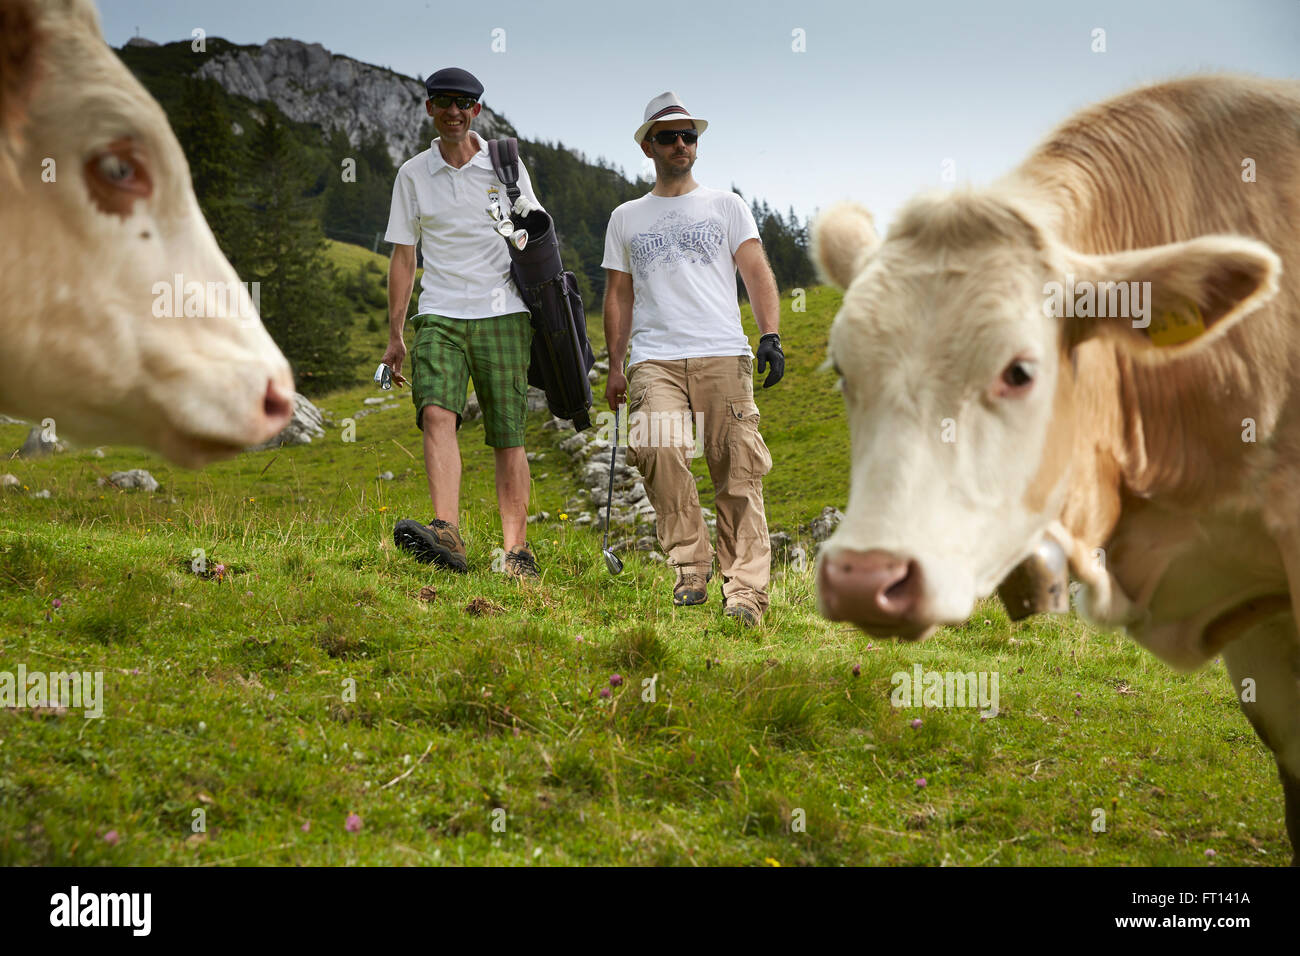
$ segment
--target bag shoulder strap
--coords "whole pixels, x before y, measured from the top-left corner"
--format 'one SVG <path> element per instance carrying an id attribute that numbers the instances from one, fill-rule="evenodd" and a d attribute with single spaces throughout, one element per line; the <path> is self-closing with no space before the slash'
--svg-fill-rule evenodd
<path id="1" fill-rule="evenodd" d="M 506 188 L 507 193 L 512 205 L 522 193 L 518 186 L 519 163 L 517 139 L 513 137 L 488 140 L 489 155 L 496 176 Z"/>

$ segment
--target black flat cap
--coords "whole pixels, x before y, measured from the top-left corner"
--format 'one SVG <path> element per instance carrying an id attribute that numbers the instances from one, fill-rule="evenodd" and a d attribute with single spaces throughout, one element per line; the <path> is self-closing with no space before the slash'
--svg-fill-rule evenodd
<path id="1" fill-rule="evenodd" d="M 467 71 L 459 68 L 451 67 L 439 70 L 425 80 L 426 89 L 430 96 L 435 92 L 442 92 L 461 93 L 473 96 L 477 99 L 481 97 L 484 89 L 479 80 Z"/>

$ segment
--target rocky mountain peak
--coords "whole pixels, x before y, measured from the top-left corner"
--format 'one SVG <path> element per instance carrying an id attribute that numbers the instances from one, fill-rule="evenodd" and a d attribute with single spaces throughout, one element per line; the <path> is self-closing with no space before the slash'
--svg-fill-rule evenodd
<path id="1" fill-rule="evenodd" d="M 393 162 L 397 166 L 428 147 L 424 102 L 427 95 L 421 80 L 332 53 L 319 44 L 278 37 L 258 47 L 233 48 L 213 56 L 194 75 L 215 80 L 228 92 L 259 102 L 271 101 L 291 120 L 319 125 L 328 131 L 342 130 L 354 146 L 375 131 L 385 139 Z M 471 127 L 485 138 L 515 135 L 513 127 L 485 105 Z"/>

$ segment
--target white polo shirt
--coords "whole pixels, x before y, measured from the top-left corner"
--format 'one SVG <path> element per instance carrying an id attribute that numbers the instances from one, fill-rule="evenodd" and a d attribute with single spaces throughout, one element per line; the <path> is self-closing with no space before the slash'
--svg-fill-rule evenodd
<path id="1" fill-rule="evenodd" d="M 404 245 L 422 244 L 424 268 L 418 305 L 420 313 L 432 313 L 451 318 L 470 319 L 528 311 L 509 276 L 510 261 L 507 243 L 495 230 L 487 209 L 492 196 L 499 196 L 504 212 L 509 202 L 505 188 L 493 171 L 485 139 L 473 133 L 481 148 L 464 167 L 456 169 L 444 161 L 436 138 L 429 149 L 402 164 L 395 179 L 386 242 Z M 520 160 L 518 184 L 523 194 L 536 201 L 529 175 Z"/>

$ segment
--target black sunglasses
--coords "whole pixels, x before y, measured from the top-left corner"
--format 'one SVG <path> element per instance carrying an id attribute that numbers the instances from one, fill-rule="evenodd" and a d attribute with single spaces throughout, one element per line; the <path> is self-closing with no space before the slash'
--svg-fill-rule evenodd
<path id="1" fill-rule="evenodd" d="M 656 133 L 651 137 L 658 145 L 665 146 L 673 145 L 679 136 L 685 145 L 692 145 L 696 143 L 699 135 L 698 131 L 691 129 L 681 130 L 662 130 Z"/>
<path id="2" fill-rule="evenodd" d="M 442 109 L 447 109 L 454 101 L 459 110 L 469 111 L 477 102 L 476 98 L 468 95 L 462 96 L 453 96 L 445 94 L 434 94 L 430 98 L 435 108 Z"/>

